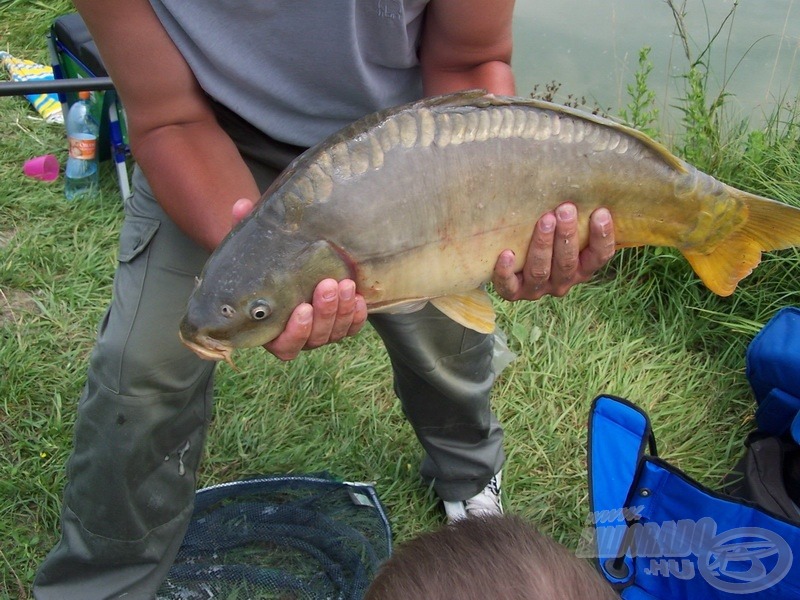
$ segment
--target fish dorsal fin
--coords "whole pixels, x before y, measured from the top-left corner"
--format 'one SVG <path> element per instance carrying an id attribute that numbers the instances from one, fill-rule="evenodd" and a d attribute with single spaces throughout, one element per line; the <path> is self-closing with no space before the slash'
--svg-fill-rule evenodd
<path id="1" fill-rule="evenodd" d="M 666 147 L 640 131 L 608 118 L 563 105 L 536 99 L 489 94 L 485 90 L 475 89 L 452 94 L 428 98 L 418 102 L 413 108 L 447 106 L 453 107 L 464 106 L 484 107 L 493 106 L 526 106 L 555 113 L 562 115 L 587 121 L 612 129 L 634 138 L 647 147 L 670 167 L 681 173 L 688 172 L 686 165 L 682 160 L 670 152 Z"/>
<path id="2" fill-rule="evenodd" d="M 669 166 L 680 173 L 688 172 L 686 165 L 682 160 L 674 155 L 663 145 L 642 132 L 611 119 L 566 106 L 535 99 L 519 99 L 507 97 L 497 97 L 497 104 L 514 104 L 525 105 L 592 122 L 607 127 L 634 138 L 650 149 Z"/>
<path id="3" fill-rule="evenodd" d="M 484 89 L 470 89 L 457 92 L 435 96 L 426 97 L 412 104 L 415 109 L 422 108 L 432 108 L 438 106 L 487 106 L 492 104 L 496 104 L 499 97 L 489 93 Z"/>
<path id="4" fill-rule="evenodd" d="M 463 326 L 485 334 L 492 333 L 495 329 L 495 314 L 491 299 L 486 291 L 480 287 L 468 292 L 433 298 L 430 302 L 445 315 Z"/>
<path id="5" fill-rule="evenodd" d="M 488 106 L 495 103 L 496 98 L 482 89 L 472 89 L 449 94 L 427 97 L 410 103 L 389 107 L 381 111 L 369 114 L 353 122 L 308 150 L 304 153 L 314 157 L 319 150 L 333 146 L 340 142 L 354 138 L 377 126 L 386 121 L 393 119 L 406 112 L 415 112 L 421 109 L 429 109 L 441 106 L 452 107 L 475 107 Z"/>

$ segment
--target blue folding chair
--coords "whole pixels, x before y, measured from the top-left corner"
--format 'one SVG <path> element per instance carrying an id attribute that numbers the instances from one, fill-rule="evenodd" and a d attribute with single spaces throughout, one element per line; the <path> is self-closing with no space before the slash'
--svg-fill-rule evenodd
<path id="1" fill-rule="evenodd" d="M 797 520 L 766 509 L 753 502 L 704 487 L 676 468 L 658 457 L 655 441 L 647 414 L 628 401 L 611 396 L 600 396 L 593 401 L 589 426 L 589 478 L 592 533 L 580 549 L 583 556 L 592 557 L 600 571 L 625 599 L 642 600 L 738 599 L 743 597 L 773 600 L 800 599 L 800 527 Z"/>

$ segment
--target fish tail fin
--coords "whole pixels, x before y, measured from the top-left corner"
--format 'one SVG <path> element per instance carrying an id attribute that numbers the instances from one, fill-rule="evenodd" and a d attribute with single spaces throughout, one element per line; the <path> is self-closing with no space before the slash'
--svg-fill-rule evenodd
<path id="1" fill-rule="evenodd" d="M 746 205 L 748 216 L 744 224 L 709 253 L 704 254 L 685 251 L 684 255 L 706 286 L 719 296 L 728 296 L 732 294 L 741 279 L 749 275 L 760 262 L 762 252 L 778 250 L 800 245 L 800 209 L 789 205 L 729 187 L 728 190 L 732 196 L 740 200 Z"/>

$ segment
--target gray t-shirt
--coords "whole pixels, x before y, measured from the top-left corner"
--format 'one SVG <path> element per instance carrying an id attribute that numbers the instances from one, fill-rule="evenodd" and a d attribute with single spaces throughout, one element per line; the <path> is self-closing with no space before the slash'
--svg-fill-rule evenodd
<path id="1" fill-rule="evenodd" d="M 189 64 L 206 93 L 276 140 L 300 146 L 310 146 L 342 127 L 368 113 L 419 98 L 422 93 L 417 51 L 426 0 L 149 0 L 163 25 Z"/>

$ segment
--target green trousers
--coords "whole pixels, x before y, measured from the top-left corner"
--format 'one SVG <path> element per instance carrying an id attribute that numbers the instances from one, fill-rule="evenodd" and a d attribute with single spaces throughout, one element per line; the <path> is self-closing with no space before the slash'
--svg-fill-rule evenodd
<path id="1" fill-rule="evenodd" d="M 67 484 L 63 499 L 60 541 L 38 569 L 33 594 L 39 600 L 141 599 L 153 598 L 180 547 L 192 510 L 198 469 L 212 409 L 214 363 L 198 358 L 181 344 L 176 333 L 187 301 L 208 254 L 183 234 L 162 210 L 138 167 L 133 174 L 133 193 L 126 203 L 112 301 L 101 323 L 88 371 L 87 383 L 79 401 L 73 451 L 67 465 Z M 493 338 L 463 328 L 430 307 L 409 315 L 374 315 L 369 319 L 385 343 L 394 370 L 396 394 L 425 451 L 422 474 L 445 500 L 466 499 L 482 489 L 503 464 L 502 431 L 489 408 L 489 394 L 494 378 L 492 363 Z M 238 139 L 233 135 L 263 190 L 278 173 L 292 151 L 278 147 L 276 160 L 264 160 L 264 149 L 250 138 Z"/>

